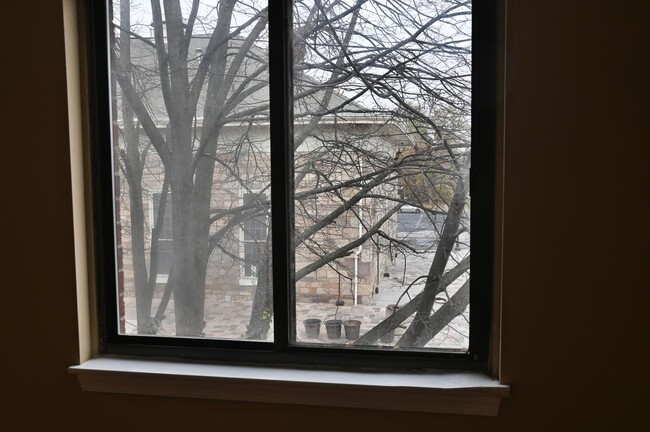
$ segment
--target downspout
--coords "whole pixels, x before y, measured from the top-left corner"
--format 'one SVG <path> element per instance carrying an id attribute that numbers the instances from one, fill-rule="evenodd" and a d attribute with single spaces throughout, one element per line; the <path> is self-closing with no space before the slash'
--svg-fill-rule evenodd
<path id="1" fill-rule="evenodd" d="M 377 241 L 376 252 L 376 281 L 375 290 L 372 291 L 372 296 L 374 299 L 374 294 L 376 294 L 379 286 L 380 280 L 380 253 L 381 253 L 379 240 Z M 375 214 L 379 213 L 375 211 Z"/>
<path id="2" fill-rule="evenodd" d="M 360 255 L 362 251 L 362 245 L 360 245 L 355 253 L 354 260 L 354 305 L 358 305 L 358 297 L 359 275 L 359 263 Z M 359 225 L 359 237 L 363 236 L 362 235 L 362 225 L 360 220 Z M 359 216 L 361 217 L 363 211 L 359 211 Z"/>
<path id="3" fill-rule="evenodd" d="M 360 256 L 364 247 L 360 244 L 357 249 L 354 256 L 354 305 L 358 305 L 358 298 L 359 276 L 359 264 Z M 362 223 L 363 215 L 363 206 L 365 203 L 365 198 L 361 200 L 361 206 L 358 213 L 358 238 L 361 238 L 363 235 L 363 227 Z M 360 176 L 363 176 L 363 163 L 362 159 L 359 159 L 359 164 Z"/>

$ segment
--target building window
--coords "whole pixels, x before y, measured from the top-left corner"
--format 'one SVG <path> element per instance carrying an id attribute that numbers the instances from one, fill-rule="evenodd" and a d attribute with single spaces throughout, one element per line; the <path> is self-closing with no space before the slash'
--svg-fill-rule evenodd
<path id="1" fill-rule="evenodd" d="M 262 268 L 262 262 L 265 258 L 267 251 L 268 221 L 268 216 L 263 212 L 260 214 L 249 217 L 242 224 L 240 239 L 242 243 L 241 247 L 242 265 L 241 271 L 242 279 L 241 283 L 246 284 L 257 284 L 258 270 Z M 269 200 L 264 193 L 244 193 L 242 199 L 242 205 L 256 207 L 259 200 L 263 202 Z"/>
<path id="2" fill-rule="evenodd" d="M 412 2 L 302 0 L 269 2 L 147 2 L 115 0 L 89 6 L 93 24 L 89 44 L 93 61 L 94 119 L 93 178 L 98 251 L 98 284 L 102 293 L 103 352 L 330 365 L 486 368 L 490 316 L 493 137 L 493 5 L 447 0 Z M 128 313 L 128 322 L 152 323 L 129 335 L 119 325 Z M 146 196 L 151 196 L 150 230 L 144 215 Z M 151 288 L 153 270 L 163 286 Z"/>
<path id="3" fill-rule="evenodd" d="M 150 254 L 156 249 L 153 244 L 157 240 L 157 282 L 163 283 L 167 281 L 172 262 L 173 254 L 172 214 L 171 209 L 171 205 L 169 205 L 169 197 L 167 197 L 166 205 L 161 208 L 161 193 L 157 192 L 152 194 L 152 211 L 149 219 L 153 222 L 152 228 Z"/>

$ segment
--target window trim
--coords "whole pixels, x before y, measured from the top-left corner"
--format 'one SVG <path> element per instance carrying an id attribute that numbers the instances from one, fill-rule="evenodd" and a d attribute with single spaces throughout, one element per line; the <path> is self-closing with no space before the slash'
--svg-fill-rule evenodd
<path id="1" fill-rule="evenodd" d="M 177 397 L 349 408 L 357 408 L 436 413 L 496 416 L 502 399 L 510 395 L 509 387 L 481 373 L 471 372 L 444 371 L 406 374 L 393 372 L 371 373 L 348 371 L 333 371 L 255 366 L 195 364 L 166 361 L 103 357 L 90 360 L 78 366 L 72 366 L 69 371 L 78 377 L 82 390 L 87 391 Z"/>
<path id="2" fill-rule="evenodd" d="M 275 368 L 270 379 L 263 382 L 253 376 L 269 367 L 251 366 L 238 372 L 245 372 L 245 379 L 235 373 L 227 374 L 223 366 L 186 362 L 159 362 L 146 358 L 113 357 L 102 353 L 100 337 L 102 324 L 98 316 L 95 256 L 98 252 L 94 245 L 91 200 L 89 143 L 94 119 L 87 115 L 93 107 L 87 96 L 88 83 L 93 78 L 88 66 L 94 60 L 85 48 L 88 27 L 84 18 L 86 10 L 92 2 L 85 0 L 63 0 L 64 39 L 65 43 L 71 161 L 71 175 L 77 304 L 79 336 L 79 364 L 70 367 L 69 372 L 76 375 L 83 390 L 94 391 L 278 403 L 291 403 L 321 406 L 341 406 L 341 391 L 346 394 L 344 407 L 353 407 L 463 414 L 496 415 L 501 399 L 509 396 L 510 388 L 491 377 L 498 377 L 500 366 L 500 244 L 503 174 L 500 161 L 504 152 L 500 144 L 495 146 L 498 178 L 494 189 L 496 210 L 494 269 L 495 282 L 491 292 L 494 296 L 492 319 L 488 331 L 492 332 L 488 368 L 482 373 L 462 371 L 455 375 L 449 372 L 403 373 L 390 385 L 377 383 L 378 372 L 356 373 L 366 378 L 371 387 L 371 392 L 361 392 L 354 386 L 335 382 L 327 371 L 319 371 L 320 380 L 316 385 L 305 380 L 295 383 L 275 379 Z M 495 0 L 494 19 L 499 18 L 499 28 L 505 28 L 505 14 L 502 1 Z M 407 379 L 415 376 L 420 384 L 429 378 L 434 380 L 428 388 L 406 386 Z M 484 381 L 482 385 L 462 386 L 462 380 L 474 376 Z M 426 399 L 426 406 L 420 409 L 404 401 Z M 502 75 L 505 69 L 503 52 L 499 52 L 499 65 Z M 288 369 L 287 373 L 298 381 L 299 369 Z M 498 113 L 504 112 L 503 100 L 496 99 Z M 186 365 L 192 372 L 182 373 L 176 368 Z M 502 139 L 502 129 L 498 128 L 498 144 Z"/>
<path id="3" fill-rule="evenodd" d="M 275 340 L 289 349 L 281 353 L 276 352 L 266 343 L 231 341 L 219 341 L 225 352 L 219 352 L 218 360 L 234 362 L 249 362 L 268 361 L 269 363 L 290 364 L 296 362 L 296 353 L 306 365 L 323 365 L 321 349 L 307 346 L 293 347 L 289 346 L 290 334 L 288 328 L 275 325 Z M 122 336 L 130 339 L 129 347 L 109 341 L 104 337 L 99 336 L 97 353 L 122 355 L 163 356 L 171 356 L 178 355 L 178 349 L 182 351 L 181 355 L 206 360 L 215 358 L 209 355 L 210 343 L 204 340 L 190 339 L 184 340 L 172 339 L 179 349 L 172 347 L 165 338 L 157 338 L 163 346 L 153 352 L 148 347 L 152 338 L 133 336 Z M 421 356 L 417 353 L 388 352 L 379 350 L 373 351 L 359 349 L 354 352 L 344 349 L 328 348 L 332 361 L 327 365 L 348 368 L 354 366 L 354 357 L 361 358 L 368 367 L 394 367 L 394 361 L 400 357 L 405 369 L 422 367 L 422 361 L 431 362 L 432 355 Z M 460 359 L 456 353 L 436 353 L 435 368 L 460 368 L 468 370 L 488 370 L 489 348 L 486 343 L 481 348 L 481 359 L 466 357 Z M 274 207 L 287 209 L 287 198 L 290 194 L 290 180 L 287 168 L 292 157 L 287 148 L 280 150 L 282 157 L 272 158 L 272 170 L 276 184 L 274 190 L 278 189 L 276 178 L 285 179 L 280 183 L 287 189 L 280 199 L 274 198 Z M 278 262 L 288 272 L 274 272 L 274 284 L 286 282 L 291 279 L 291 251 L 287 246 L 290 241 L 274 243 L 274 261 Z M 110 136 L 110 126 L 97 120 L 108 114 L 106 108 L 91 99 L 89 109 L 99 114 L 88 119 L 90 133 L 96 140 L 98 136 Z M 285 142 L 292 128 L 292 116 L 280 110 L 272 110 L 272 123 L 285 125 L 281 128 L 271 128 L 272 139 L 276 142 Z M 272 8 L 271 13 L 280 14 L 281 25 L 271 34 L 271 39 L 276 38 L 285 41 L 290 40 L 291 36 L 288 31 L 278 33 L 278 29 L 291 29 L 289 25 L 291 14 L 290 6 L 285 3 L 286 9 Z M 271 79 L 271 87 L 286 90 L 271 100 L 290 101 L 291 90 L 290 75 L 277 73 Z M 95 51 L 91 50 L 86 54 L 90 71 L 87 77 L 88 81 L 99 80 L 100 89 L 102 78 L 96 73 L 108 60 L 93 56 Z M 274 305 L 276 314 L 289 315 L 289 293 L 280 290 L 284 295 L 274 296 Z M 271 60 L 277 69 L 286 69 L 291 54 L 288 43 L 283 43 L 284 50 Z M 287 226 L 286 221 L 290 222 L 290 213 L 273 211 L 273 226 Z M 98 283 L 105 283 L 113 278 L 102 265 L 94 267 Z M 102 172 L 98 175 L 106 179 L 113 175 L 104 167 L 98 167 L 96 159 L 90 163 L 93 169 Z M 99 301 L 103 308 L 99 316 L 117 316 L 106 301 Z M 102 221 L 110 217 L 106 212 L 99 211 L 94 214 L 97 226 L 105 225 Z M 232 349 L 238 349 L 246 346 L 254 356 L 239 356 L 233 354 Z M 100 196 L 105 194 L 106 184 L 93 186 L 93 193 Z M 105 260 L 104 251 L 102 247 L 93 249 L 99 263 Z M 107 320 L 99 319 L 100 334 L 107 334 L 106 329 L 110 325 Z M 471 187 L 472 191 L 479 189 L 492 190 L 489 183 L 477 185 L 473 181 Z M 492 327 L 488 316 L 481 331 L 489 333 Z M 486 118 L 487 130 L 494 129 L 495 123 Z M 478 96 L 486 100 L 495 100 L 487 94 Z M 486 274 L 492 275 L 492 268 L 488 265 L 485 270 Z M 493 225 L 489 221 L 484 224 L 489 232 Z M 484 77 L 488 83 L 492 82 L 493 74 Z M 483 290 L 482 295 L 490 297 L 493 293 Z M 471 178 L 475 179 L 477 171 L 473 169 Z M 482 67 L 489 69 L 490 59 Z M 88 9 L 98 7 L 90 2 Z M 102 245 L 102 238 L 93 240 Z M 90 40 L 91 45 L 99 42 Z M 91 38 L 97 35 L 87 34 Z M 474 294 L 480 290 L 471 290 Z M 486 12 L 491 12 L 489 5 Z M 278 152 L 277 146 L 272 151 Z"/>

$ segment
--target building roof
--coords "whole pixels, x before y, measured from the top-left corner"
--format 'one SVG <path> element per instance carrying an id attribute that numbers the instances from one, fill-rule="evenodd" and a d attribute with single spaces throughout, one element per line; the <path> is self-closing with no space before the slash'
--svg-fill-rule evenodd
<path id="1" fill-rule="evenodd" d="M 301 96 L 294 103 L 295 125 L 307 123 L 313 115 L 324 114 L 319 123 L 323 125 L 334 124 L 365 124 L 382 126 L 391 123 L 394 130 L 397 126 L 391 115 L 372 111 L 364 107 L 357 101 L 352 101 L 335 89 L 327 99 L 325 91 L 330 88 L 305 74 L 301 74 L 300 79 L 294 81 L 294 94 Z M 269 88 L 268 84 L 268 52 L 259 46 L 253 45 L 237 71 L 229 91 L 229 97 L 234 98 L 236 92 L 250 91 L 247 95 L 237 102 L 230 115 L 234 124 L 240 124 L 244 119 L 247 123 L 253 118 L 257 124 L 263 125 L 268 123 Z M 166 126 L 168 119 L 161 90 L 158 63 L 153 38 L 131 37 L 131 62 L 135 85 L 155 123 L 162 127 Z M 190 79 L 194 76 L 209 42 L 210 35 L 196 35 L 190 40 L 188 67 Z M 206 79 L 197 105 L 196 120 L 200 126 L 206 101 L 207 85 Z M 230 40 L 230 55 L 234 56 L 244 41 L 240 37 Z M 118 85 L 117 92 L 118 106 L 122 100 L 121 90 Z M 255 113 L 244 118 L 237 118 L 237 113 Z M 118 109 L 118 120 L 122 117 Z M 251 92 L 254 86 L 260 87 Z"/>

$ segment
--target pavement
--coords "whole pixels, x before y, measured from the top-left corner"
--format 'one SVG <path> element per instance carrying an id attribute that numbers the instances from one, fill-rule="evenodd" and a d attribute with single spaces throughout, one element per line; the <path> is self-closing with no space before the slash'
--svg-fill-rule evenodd
<path id="1" fill-rule="evenodd" d="M 419 276 L 427 274 L 434 252 L 431 241 L 433 232 L 428 230 L 404 233 L 406 240 L 426 251 L 419 255 L 398 256 L 386 271 L 389 276 L 380 281 L 378 293 L 374 295 L 370 303 L 354 305 L 347 302 L 339 307 L 332 303 L 309 303 L 297 301 L 296 306 L 297 328 L 297 343 L 322 344 L 340 346 L 350 342 L 346 337 L 345 330 L 341 329 L 341 338 L 329 339 L 325 326 L 321 325 L 319 336 L 315 338 L 308 338 L 303 321 L 310 318 L 320 319 L 323 323 L 329 319 L 352 320 L 361 320 L 360 334 L 363 334 L 387 317 L 387 306 L 396 304 L 403 305 L 420 292 L 424 286 L 424 279 L 414 285 L 406 291 L 408 285 Z M 205 312 L 206 325 L 204 331 L 206 337 L 222 339 L 242 339 L 250 318 L 251 302 L 228 302 L 206 301 Z M 425 347 L 452 349 L 467 349 L 469 342 L 469 310 L 457 318 L 452 323 L 429 342 Z M 163 336 L 175 336 L 174 327 L 174 303 L 170 300 L 159 334 Z M 126 334 L 134 334 L 136 329 L 135 312 L 135 298 L 125 298 L 126 322 Z M 469 250 L 464 247 L 453 252 L 448 268 L 453 267 L 455 261 L 460 261 Z M 452 295 L 464 282 L 467 276 L 457 279 L 448 289 L 448 295 Z M 395 335 L 399 336 L 410 323 L 411 317 L 399 328 L 395 329 Z M 398 338 L 391 341 L 387 339 L 377 341 L 377 345 L 392 345 Z M 267 339 L 272 341 L 272 330 Z M 154 308 L 158 307 L 155 299 Z"/>

